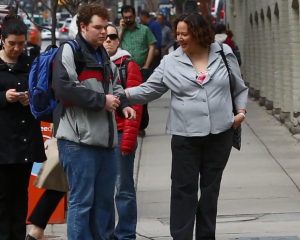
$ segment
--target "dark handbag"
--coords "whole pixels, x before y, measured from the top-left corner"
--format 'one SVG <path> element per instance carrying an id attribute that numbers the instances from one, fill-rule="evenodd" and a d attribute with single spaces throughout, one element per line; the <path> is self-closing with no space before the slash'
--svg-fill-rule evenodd
<path id="1" fill-rule="evenodd" d="M 223 51 L 223 45 L 221 44 L 219 44 L 221 48 L 220 53 L 221 56 L 224 62 L 228 72 L 229 77 L 230 89 L 231 96 L 232 102 L 233 112 L 235 116 L 237 113 L 236 107 L 234 101 L 233 94 L 235 87 L 235 83 L 233 80 L 232 74 L 229 68 L 227 60 L 225 55 Z M 236 129 L 234 129 L 233 137 L 232 142 L 232 146 L 238 150 L 242 149 L 241 148 L 241 140 L 242 128 L 240 124 Z"/>

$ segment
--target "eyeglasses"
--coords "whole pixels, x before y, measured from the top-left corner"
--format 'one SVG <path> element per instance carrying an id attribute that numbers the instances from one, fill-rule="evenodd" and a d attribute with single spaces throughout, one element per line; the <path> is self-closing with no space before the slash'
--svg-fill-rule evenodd
<path id="1" fill-rule="evenodd" d="M 108 34 L 106 37 L 107 40 L 109 38 L 111 40 L 116 40 L 118 38 L 118 34 Z"/>

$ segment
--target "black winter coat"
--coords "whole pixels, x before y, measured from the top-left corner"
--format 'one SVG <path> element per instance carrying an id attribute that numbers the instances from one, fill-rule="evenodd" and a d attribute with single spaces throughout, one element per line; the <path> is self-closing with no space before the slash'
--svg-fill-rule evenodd
<path id="1" fill-rule="evenodd" d="M 21 92 L 28 91 L 28 77 L 32 60 L 31 58 L 23 54 L 22 53 L 13 68 L 9 67 L 0 57 L 0 164 L 30 163 L 31 162 L 42 162 L 46 160 L 43 139 L 41 131 L 40 122 L 36 120 L 31 113 L 29 106 L 23 106 L 20 102 L 10 103 L 6 101 L 6 91 L 10 89 L 16 89 L 17 92 Z"/>

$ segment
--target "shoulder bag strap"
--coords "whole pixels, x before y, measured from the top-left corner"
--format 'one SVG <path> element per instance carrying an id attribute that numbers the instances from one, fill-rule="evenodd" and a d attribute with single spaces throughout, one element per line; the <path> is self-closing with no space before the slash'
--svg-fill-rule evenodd
<path id="1" fill-rule="evenodd" d="M 234 91 L 235 87 L 235 83 L 233 82 L 232 75 L 230 69 L 228 65 L 228 62 L 223 50 L 223 44 L 219 44 L 221 49 L 220 51 L 219 51 L 222 58 L 227 69 L 229 78 L 230 88 L 231 98 L 232 100 L 233 112 L 236 113 L 236 109 L 233 96 Z"/>

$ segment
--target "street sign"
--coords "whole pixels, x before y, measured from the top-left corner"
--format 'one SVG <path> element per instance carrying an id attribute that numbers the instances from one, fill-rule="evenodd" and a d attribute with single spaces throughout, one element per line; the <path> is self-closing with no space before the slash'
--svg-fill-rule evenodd
<path id="1" fill-rule="evenodd" d="M 159 6 L 160 9 L 167 8 L 174 8 L 174 5 L 171 3 L 160 3 Z"/>

